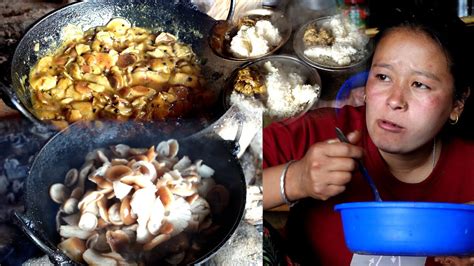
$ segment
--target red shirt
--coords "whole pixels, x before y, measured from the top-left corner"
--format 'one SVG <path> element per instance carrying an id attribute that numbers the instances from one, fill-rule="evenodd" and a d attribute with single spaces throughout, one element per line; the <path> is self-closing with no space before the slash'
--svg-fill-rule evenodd
<path id="1" fill-rule="evenodd" d="M 360 144 L 364 149 L 366 153 L 363 160 L 378 189 L 383 200 L 390 201 L 418 201 L 463 203 L 474 200 L 474 142 L 452 138 L 444 138 L 440 157 L 430 176 L 420 183 L 412 184 L 402 182 L 395 178 L 389 171 L 377 148 L 373 143 L 368 134 L 365 122 L 365 108 L 347 106 L 341 109 L 324 108 L 313 111 L 290 124 L 273 124 L 263 130 L 263 168 L 282 164 L 292 159 L 301 159 L 313 143 L 336 138 L 335 127 L 340 127 L 345 134 L 357 129 L 361 131 L 363 136 Z M 358 171 L 355 171 L 352 179 L 344 192 L 326 201 L 311 199 L 303 200 L 291 209 L 286 229 L 290 254 L 305 264 L 316 265 L 351 265 L 352 255 L 345 245 L 340 215 L 334 211 L 334 205 L 345 202 L 373 201 L 373 197 L 369 186 Z M 429 258 L 425 265 L 435 265 L 433 259 Z"/>

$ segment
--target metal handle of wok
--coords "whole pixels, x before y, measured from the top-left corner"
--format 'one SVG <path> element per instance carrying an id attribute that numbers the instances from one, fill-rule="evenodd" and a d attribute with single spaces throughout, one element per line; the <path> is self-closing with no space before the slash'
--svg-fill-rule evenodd
<path id="1" fill-rule="evenodd" d="M 226 19 L 227 21 L 231 20 L 234 14 L 235 8 L 235 2 L 234 0 L 230 0 L 230 3 L 229 12 Z"/>
<path id="2" fill-rule="evenodd" d="M 17 212 L 13 212 L 13 217 L 16 223 L 20 228 L 40 249 L 47 254 L 51 262 L 52 262 L 56 265 L 82 265 L 72 260 L 66 255 L 58 249 L 48 240 L 41 236 L 33 227 L 33 222 L 28 218 Z"/>
<path id="3" fill-rule="evenodd" d="M 6 105 L 10 107 L 11 108 L 16 108 L 8 92 L 8 86 L 6 85 L 0 80 L 0 97 Z"/>

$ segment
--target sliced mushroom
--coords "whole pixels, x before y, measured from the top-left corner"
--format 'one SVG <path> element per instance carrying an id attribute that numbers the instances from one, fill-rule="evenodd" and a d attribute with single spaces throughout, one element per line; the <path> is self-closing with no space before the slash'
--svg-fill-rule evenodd
<path id="1" fill-rule="evenodd" d="M 170 188 L 170 190 L 172 193 L 181 197 L 187 197 L 197 193 L 197 185 L 192 183 L 189 183 L 184 180 L 181 181 Z"/>
<path id="2" fill-rule="evenodd" d="M 61 224 L 59 232 L 62 237 L 66 238 L 75 237 L 85 240 L 93 234 L 91 233 L 93 232 L 80 229 L 78 226 L 62 225 Z"/>
<path id="3" fill-rule="evenodd" d="M 173 224 L 170 223 L 165 221 L 162 225 L 159 231 L 160 234 L 171 234 L 173 232 L 174 228 Z"/>
<path id="4" fill-rule="evenodd" d="M 97 159 L 105 164 L 108 163 L 106 164 L 110 163 L 110 162 L 103 149 L 99 149 L 96 151 L 97 155 Z"/>
<path id="5" fill-rule="evenodd" d="M 87 231 L 91 231 L 95 230 L 98 224 L 98 219 L 95 213 L 86 212 L 82 214 L 80 219 L 79 222 L 78 227 L 83 230 Z"/>
<path id="6" fill-rule="evenodd" d="M 111 181 L 114 181 L 119 180 L 124 176 L 130 175 L 132 173 L 132 169 L 125 165 L 114 165 L 110 167 L 105 171 L 104 177 Z"/>
<path id="7" fill-rule="evenodd" d="M 61 218 L 66 224 L 72 226 L 76 226 L 77 228 L 79 221 L 80 217 L 80 213 L 75 213 L 70 215 L 61 217 Z"/>
<path id="8" fill-rule="evenodd" d="M 143 250 L 146 251 L 152 250 L 154 248 L 160 244 L 170 239 L 172 237 L 168 234 L 160 234 L 152 239 L 152 240 L 148 242 L 143 245 Z"/>
<path id="9" fill-rule="evenodd" d="M 120 207 L 120 217 L 123 222 L 124 225 L 131 225 L 135 223 L 137 218 L 137 217 L 132 214 L 132 211 L 130 203 L 131 200 L 131 196 L 126 196 L 122 201 Z"/>
<path id="10" fill-rule="evenodd" d="M 150 162 L 146 161 L 138 161 L 132 165 L 132 169 L 137 170 L 142 174 L 143 174 L 145 178 L 150 179 L 148 180 L 153 181 L 156 179 L 157 175 L 155 167 Z"/>
<path id="11" fill-rule="evenodd" d="M 64 185 L 71 188 L 72 187 L 75 185 L 78 180 L 79 176 L 79 173 L 77 169 L 73 168 L 66 173 L 64 184 Z"/>
<path id="12" fill-rule="evenodd" d="M 192 214 L 190 209 L 190 205 L 183 198 L 179 198 L 173 201 L 169 209 L 169 213 L 165 218 L 164 220 L 172 224 L 174 229 L 170 236 L 174 236 L 184 231 L 184 230 L 188 225 L 189 222 L 192 218 Z"/>
<path id="13" fill-rule="evenodd" d="M 137 262 L 127 260 L 118 253 L 116 252 L 107 252 L 109 253 L 105 253 L 101 254 L 105 257 L 108 257 L 116 260 L 120 266 L 122 265 L 131 266 L 138 266 L 139 264 L 135 263 Z"/>
<path id="14" fill-rule="evenodd" d="M 208 166 L 204 164 L 200 164 L 200 165 L 197 169 L 198 172 L 201 177 L 205 178 L 209 178 L 213 176 L 215 172 L 215 170 Z"/>
<path id="15" fill-rule="evenodd" d="M 93 161 L 87 161 L 82 167 L 80 171 L 79 172 L 79 176 L 78 187 L 80 187 L 84 189 L 85 181 L 91 171 L 93 171 L 94 167 Z"/>
<path id="16" fill-rule="evenodd" d="M 183 156 L 173 167 L 174 170 L 176 170 L 180 171 L 184 169 L 189 167 L 192 163 L 188 156 Z"/>
<path id="17" fill-rule="evenodd" d="M 102 253 L 111 251 L 111 248 L 104 233 L 101 233 L 95 232 L 87 239 L 86 243 L 86 247 L 92 249 L 93 249 Z"/>
<path id="18" fill-rule="evenodd" d="M 102 189 L 105 188 L 112 188 L 113 186 L 112 182 L 111 182 L 107 179 L 101 176 L 95 175 L 90 175 L 88 179 L 94 183 L 97 184 L 97 187 Z M 111 166 L 109 169 L 112 168 Z"/>
<path id="19" fill-rule="evenodd" d="M 99 192 L 100 191 L 89 191 L 91 192 L 87 192 L 86 194 L 78 204 L 78 207 L 83 213 L 87 207 L 88 208 L 89 205 L 96 205 L 96 202 L 102 198 L 103 196 L 104 198 L 104 194 Z"/>
<path id="20" fill-rule="evenodd" d="M 156 151 L 159 158 L 173 158 L 177 155 L 179 148 L 178 140 L 172 139 L 169 140 L 160 142 L 157 146 Z"/>
<path id="21" fill-rule="evenodd" d="M 88 249 L 83 253 L 83 258 L 86 263 L 90 265 L 96 265 L 98 266 L 103 265 L 118 265 L 117 261 L 115 259 L 108 257 L 103 256 L 98 253 L 92 249 Z"/>
<path id="22" fill-rule="evenodd" d="M 153 235 L 157 235 L 162 225 L 162 222 L 165 215 L 165 209 L 162 202 L 160 198 L 156 198 L 153 204 L 152 211 L 150 215 L 149 220 L 147 226 L 149 232 Z"/>
<path id="23" fill-rule="evenodd" d="M 136 63 L 138 59 L 137 55 L 136 55 L 132 53 L 122 53 L 118 58 L 117 62 L 117 66 L 121 68 L 125 68 L 132 65 Z"/>
<path id="24" fill-rule="evenodd" d="M 78 211 L 78 199 L 72 197 L 65 201 L 65 202 L 63 205 L 63 209 L 66 214 L 72 214 Z"/>
<path id="25" fill-rule="evenodd" d="M 109 223 L 110 222 L 109 217 L 107 206 L 107 199 L 105 196 L 96 201 L 96 203 L 97 207 L 99 216 L 105 223 Z"/>
<path id="26" fill-rule="evenodd" d="M 50 188 L 49 193 L 52 200 L 57 203 L 60 204 L 64 203 L 67 199 L 69 195 L 69 190 L 65 185 L 60 183 L 55 183 L 57 184 L 53 184 Z"/>
<path id="27" fill-rule="evenodd" d="M 130 146 L 123 144 L 117 144 L 119 145 L 112 146 L 111 149 L 113 153 L 117 156 L 121 158 L 125 158 L 129 156 Z"/>
<path id="28" fill-rule="evenodd" d="M 133 187 L 122 182 L 117 180 L 113 182 L 113 187 L 115 195 L 115 197 L 121 200 L 129 194 Z"/>
<path id="29" fill-rule="evenodd" d="M 79 262 L 83 262 L 82 255 L 85 252 L 86 248 L 84 241 L 76 237 L 71 237 L 66 239 L 58 244 L 58 248 L 62 250 L 67 256 L 75 261 Z"/>
<path id="30" fill-rule="evenodd" d="M 156 37 L 155 42 L 156 44 L 160 43 L 165 44 L 173 43 L 178 40 L 177 39 L 174 35 L 164 32 L 162 32 Z"/>
<path id="31" fill-rule="evenodd" d="M 82 195 L 83 197 L 84 191 L 83 187 L 77 186 L 79 187 L 74 188 L 72 192 L 71 193 L 70 198 L 81 199 Z"/>
<path id="32" fill-rule="evenodd" d="M 114 203 L 108 210 L 108 214 L 109 220 L 112 224 L 117 225 L 122 225 L 123 223 L 123 222 L 120 215 L 120 202 L 116 202 L 118 203 Z"/>
<path id="33" fill-rule="evenodd" d="M 113 231 L 107 231 L 106 234 L 107 242 L 110 246 L 112 251 L 117 253 L 122 254 L 126 252 L 130 249 L 131 240 L 128 235 L 128 234 L 121 230 L 117 230 Z"/>
<path id="34" fill-rule="evenodd" d="M 194 214 L 198 216 L 198 222 L 201 223 L 211 212 L 211 210 L 209 204 L 204 198 L 200 197 L 198 197 L 190 206 L 192 214 Z"/>
<path id="35" fill-rule="evenodd" d="M 141 189 L 140 189 L 135 192 L 132 197 L 131 203 L 132 212 L 137 215 L 138 228 L 137 229 L 137 242 L 142 243 L 146 242 L 151 235 L 147 229 L 147 224 L 152 211 L 152 207 L 155 200 L 155 193 L 156 189 L 153 187 L 146 187 Z"/>
<path id="36" fill-rule="evenodd" d="M 165 209 L 169 209 L 174 199 L 174 197 L 170 190 L 165 186 L 161 186 L 163 187 L 159 187 L 156 194 L 160 199 L 162 202 Z"/>
<path id="37" fill-rule="evenodd" d="M 147 150 L 146 154 L 148 161 L 149 162 L 150 162 L 154 161 L 157 155 L 155 149 L 155 148 L 156 147 L 152 146 Z"/>

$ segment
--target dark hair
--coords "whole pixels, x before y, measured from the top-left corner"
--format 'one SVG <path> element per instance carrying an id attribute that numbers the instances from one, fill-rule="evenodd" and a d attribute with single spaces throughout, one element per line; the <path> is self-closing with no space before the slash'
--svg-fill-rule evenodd
<path id="1" fill-rule="evenodd" d="M 382 39 L 388 33 L 398 29 L 404 28 L 409 29 L 423 33 L 438 43 L 446 55 L 449 65 L 451 73 L 454 78 L 455 99 L 460 99 L 466 90 L 473 87 L 473 74 L 471 68 L 473 62 L 472 47 L 468 47 L 472 44 L 472 35 L 463 21 L 458 17 L 447 12 L 437 11 L 433 9 L 419 8 L 415 8 L 404 10 L 400 8 L 394 9 L 388 20 L 387 18 L 379 28 L 379 33 L 375 38 L 376 43 Z"/>
<path id="2" fill-rule="evenodd" d="M 449 64 L 450 71 L 454 79 L 454 97 L 453 101 L 461 99 L 466 92 L 471 89 L 471 96 L 464 102 L 464 110 L 459 123 L 455 126 L 449 126 L 445 127 L 444 132 L 448 135 L 455 135 L 472 140 L 474 133 L 469 124 L 474 112 L 474 72 L 471 67 L 474 61 L 474 37 L 474 27 L 470 30 L 464 22 L 454 14 L 450 13 L 445 10 L 436 10 L 432 8 L 422 7 L 413 7 L 409 10 L 400 8 L 394 8 L 379 27 L 379 32 L 375 38 L 376 44 L 388 33 L 394 30 L 403 28 L 421 32 L 432 39 L 439 44 L 445 54 Z"/>

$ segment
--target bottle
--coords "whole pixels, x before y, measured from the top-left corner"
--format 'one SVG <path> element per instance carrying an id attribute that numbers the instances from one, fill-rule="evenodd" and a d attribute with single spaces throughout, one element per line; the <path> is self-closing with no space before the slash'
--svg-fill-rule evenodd
<path id="1" fill-rule="evenodd" d="M 343 14 L 355 25 L 359 28 L 365 28 L 368 15 L 368 9 L 367 9 L 365 4 L 365 0 L 344 0 Z"/>

